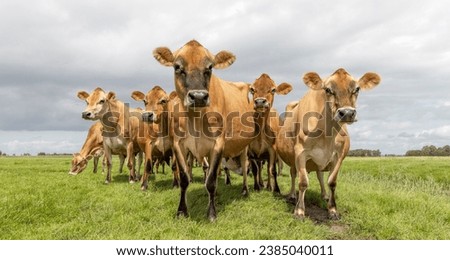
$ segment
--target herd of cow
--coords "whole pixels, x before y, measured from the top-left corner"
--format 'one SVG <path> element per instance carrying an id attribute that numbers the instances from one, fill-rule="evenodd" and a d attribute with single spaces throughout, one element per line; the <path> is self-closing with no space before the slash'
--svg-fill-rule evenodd
<path id="1" fill-rule="evenodd" d="M 290 167 L 291 181 L 290 199 L 297 200 L 293 216 L 303 219 L 305 215 L 305 193 L 309 184 L 308 173 L 315 171 L 320 182 L 322 198 L 328 201 L 328 210 L 330 219 L 338 219 L 335 194 L 338 172 L 350 146 L 350 141 L 346 126 L 356 121 L 356 102 L 360 89 L 370 89 L 378 85 L 381 79 L 376 73 L 367 73 L 357 80 L 341 68 L 324 80 L 315 72 L 306 73 L 302 79 L 310 89 L 300 100 L 287 104 L 285 114 L 281 120 L 273 106 L 275 94 L 285 95 L 293 89 L 289 83 L 276 84 L 267 74 L 263 74 L 251 84 L 225 81 L 215 76 L 211 70 L 226 68 L 235 61 L 235 55 L 225 50 L 214 55 L 193 39 L 175 52 L 165 47 L 156 48 L 153 53 L 155 59 L 163 65 L 174 68 L 175 91 L 169 94 L 157 85 L 146 94 L 139 91 L 132 92 L 131 97 L 137 101 L 143 101 L 146 110 L 132 109 L 117 99 L 114 93 L 97 88 L 90 93 L 81 90 L 77 96 L 88 104 L 81 117 L 88 120 L 98 120 L 90 129 L 85 143 L 79 153 L 74 154 L 70 174 L 76 175 L 85 168 L 89 159 L 94 158 L 94 172 L 97 168 L 98 159 L 103 153 L 107 167 L 106 184 L 111 181 L 112 155 L 120 155 L 120 172 L 126 157 L 129 170 L 129 182 L 141 181 L 141 190 L 147 190 L 148 178 L 158 161 L 172 165 L 174 185 L 180 187 L 180 199 L 177 212 L 177 216 L 187 216 L 186 192 L 192 177 L 193 160 L 197 160 L 203 166 L 205 186 L 209 194 L 208 217 L 212 222 L 216 217 L 215 199 L 218 174 L 222 164 L 228 161 L 236 162 L 242 168 L 243 184 L 243 195 L 248 194 L 247 173 L 250 168 L 255 179 L 254 189 L 259 190 L 264 184 L 261 180 L 262 163 L 267 161 L 268 175 L 267 187 L 279 194 L 276 165 L 281 160 Z M 323 171 L 329 171 L 328 185 L 330 192 L 328 196 L 323 179 Z M 139 176 L 142 159 L 144 163 L 143 177 Z M 225 167 L 227 185 L 230 183 L 229 172 Z M 295 178 L 298 177 L 298 195 L 296 191 Z"/>

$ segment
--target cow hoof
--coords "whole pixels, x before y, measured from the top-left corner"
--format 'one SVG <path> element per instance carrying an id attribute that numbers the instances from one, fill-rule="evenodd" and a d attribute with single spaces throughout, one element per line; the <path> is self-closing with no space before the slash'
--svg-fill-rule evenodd
<path id="1" fill-rule="evenodd" d="M 147 189 L 147 187 L 143 186 L 141 186 L 141 191 L 146 191 Z"/>
<path id="2" fill-rule="evenodd" d="M 339 220 L 340 218 L 338 213 L 336 212 L 330 212 L 329 215 L 329 219 L 335 221 Z"/>
<path id="3" fill-rule="evenodd" d="M 248 190 L 243 190 L 241 194 L 242 196 L 247 197 L 249 194 Z"/>
<path id="4" fill-rule="evenodd" d="M 294 218 L 300 221 L 304 221 L 305 219 L 305 215 L 303 214 L 294 214 Z"/>
<path id="5" fill-rule="evenodd" d="M 104 184 L 109 184 L 110 182 L 111 181 L 105 180 Z"/>
<path id="6" fill-rule="evenodd" d="M 184 211 L 178 211 L 176 216 L 178 217 L 176 218 L 181 218 L 182 217 L 187 218 L 188 217 L 188 213 Z"/>

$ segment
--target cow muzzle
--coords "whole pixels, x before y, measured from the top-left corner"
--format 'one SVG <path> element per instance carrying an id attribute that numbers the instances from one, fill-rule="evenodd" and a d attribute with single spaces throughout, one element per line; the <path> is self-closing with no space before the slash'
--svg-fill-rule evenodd
<path id="1" fill-rule="evenodd" d="M 156 119 L 156 114 L 153 112 L 146 112 L 142 113 L 142 120 L 145 122 L 151 123 L 155 122 L 157 118 Z"/>
<path id="2" fill-rule="evenodd" d="M 84 111 L 83 113 L 82 111 L 82 118 L 87 120 L 91 120 L 95 119 L 95 117 L 94 113 L 88 111 Z"/>
<path id="3" fill-rule="evenodd" d="M 335 121 L 343 123 L 352 123 L 357 121 L 357 114 L 356 109 L 355 109 L 351 107 L 343 107 L 345 108 L 341 108 L 337 109 L 334 119 Z"/>
<path id="4" fill-rule="evenodd" d="M 254 101 L 254 109 L 258 111 L 263 111 L 269 108 L 270 107 L 270 103 L 268 102 L 266 98 L 256 98 Z"/>
<path id="5" fill-rule="evenodd" d="M 192 107 L 205 107 L 209 105 L 209 100 L 210 102 L 208 91 L 204 90 L 192 90 L 187 93 L 187 106 Z"/>

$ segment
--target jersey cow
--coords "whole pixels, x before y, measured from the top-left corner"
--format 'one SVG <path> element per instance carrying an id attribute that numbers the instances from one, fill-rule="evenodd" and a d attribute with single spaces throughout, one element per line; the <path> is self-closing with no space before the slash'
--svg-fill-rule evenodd
<path id="1" fill-rule="evenodd" d="M 248 84 L 224 81 L 213 74 L 211 70 L 225 68 L 231 65 L 235 60 L 235 56 L 227 51 L 222 51 L 214 55 L 194 39 L 173 53 L 168 47 L 157 47 L 153 53 L 157 61 L 166 66 L 173 67 L 176 92 L 181 100 L 181 104 L 174 117 L 175 129 L 181 129 L 183 133 L 177 133 L 180 137 L 180 141 L 174 143 L 174 148 L 180 169 L 180 187 L 181 192 L 177 215 L 187 216 L 186 193 L 189 182 L 188 171 L 186 163 L 186 158 L 188 151 L 200 162 L 204 157 L 208 158 L 209 167 L 205 185 L 209 195 L 208 218 L 212 221 L 216 219 L 216 213 L 215 200 L 218 170 L 221 163 L 222 157 L 228 158 L 240 156 L 241 165 L 246 169 L 248 165 L 247 156 L 247 146 L 253 140 L 254 132 L 254 122 L 250 119 L 253 115 L 253 108 L 248 99 Z M 247 179 L 247 171 L 244 171 L 243 183 L 243 194 L 248 194 Z"/>
<path id="2" fill-rule="evenodd" d="M 279 119 L 277 111 L 272 108 L 275 94 L 286 95 L 292 90 L 292 86 L 287 83 L 281 83 L 278 87 L 268 74 L 262 74 L 250 87 L 250 93 L 253 98 L 253 102 L 255 113 L 255 120 L 256 124 L 259 128 L 258 134 L 256 138 L 249 146 L 249 158 L 252 164 L 252 169 L 255 180 L 254 186 L 256 191 L 260 189 L 260 185 L 262 166 L 262 162 L 267 159 L 268 163 L 268 181 L 267 188 L 272 190 L 273 192 L 280 193 L 280 191 L 277 180 L 276 166 L 277 156 L 275 150 L 275 139 L 279 129 Z M 273 178 L 273 184 L 271 181 Z"/>
<path id="3" fill-rule="evenodd" d="M 93 172 L 96 173 L 97 172 L 98 162 L 99 158 L 104 154 L 103 145 L 102 129 L 103 129 L 101 122 L 96 122 L 90 127 L 84 144 L 79 152 L 73 154 L 72 165 L 69 174 L 76 175 L 82 172 L 87 166 L 89 160 L 93 159 L 94 165 Z M 119 172 L 122 173 L 123 166 L 126 154 L 119 154 L 120 162 Z M 102 164 L 105 164 L 105 160 L 104 159 Z M 105 165 L 102 167 L 106 169 Z"/>
<path id="4" fill-rule="evenodd" d="M 170 159 L 173 154 L 172 150 L 173 142 L 173 136 L 170 132 L 170 114 L 172 105 L 172 101 L 176 95 L 175 93 L 169 97 L 165 91 L 160 86 L 156 86 L 145 94 L 139 91 L 134 91 L 131 96 L 135 101 L 143 101 L 145 106 L 145 110 L 142 114 L 142 119 L 146 124 L 147 131 L 146 136 L 149 139 L 146 141 L 145 160 L 147 166 L 142 179 L 142 188 L 143 190 L 147 189 L 148 183 L 148 176 L 152 169 L 147 169 L 147 167 L 153 167 L 157 161 L 170 164 Z M 173 186 L 179 186 L 179 181 L 176 172 L 174 170 Z M 172 169 L 176 170 L 174 163 Z"/>
<path id="5" fill-rule="evenodd" d="M 371 89 L 378 85 L 381 79 L 376 73 L 367 73 L 357 81 L 347 72 L 341 68 L 336 71 L 329 77 L 322 80 L 317 73 L 312 72 L 304 74 L 303 81 L 310 89 L 297 104 L 293 103 L 288 109 L 292 109 L 293 116 L 286 118 L 278 134 L 276 142 L 276 149 L 283 161 L 291 167 L 291 175 L 297 175 L 299 179 L 298 185 L 299 191 L 296 205 L 294 211 L 294 216 L 303 219 L 305 215 L 305 193 L 309 184 L 308 171 L 318 171 L 320 181 L 321 171 L 331 171 L 327 182 L 331 192 L 327 206 L 330 219 L 339 219 L 336 208 L 335 193 L 337 182 L 338 173 L 349 146 L 349 140 L 346 125 L 356 122 L 356 102 L 360 89 Z"/>
<path id="6" fill-rule="evenodd" d="M 78 97 L 82 100 L 86 100 L 87 106 L 82 114 L 82 118 L 88 120 L 100 120 L 103 125 L 102 136 L 103 134 L 103 146 L 107 163 L 107 173 L 105 183 L 111 183 L 112 153 L 121 154 L 126 154 L 128 158 L 129 178 L 129 183 L 134 183 L 138 178 L 135 173 L 135 154 L 142 152 L 142 150 L 138 143 L 138 138 L 143 135 L 141 130 L 142 125 L 139 121 L 140 116 L 130 116 L 133 112 L 140 114 L 138 110 L 134 111 L 129 111 L 129 109 L 124 103 L 117 99 L 114 92 L 106 93 L 102 88 L 97 88 L 90 94 L 84 91 L 78 92 Z"/>

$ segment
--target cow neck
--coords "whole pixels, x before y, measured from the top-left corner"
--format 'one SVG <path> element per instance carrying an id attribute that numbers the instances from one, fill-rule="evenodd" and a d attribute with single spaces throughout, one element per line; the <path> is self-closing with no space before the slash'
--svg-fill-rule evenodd
<path id="1" fill-rule="evenodd" d="M 163 111 L 161 115 L 160 127 L 161 127 L 160 131 L 162 135 L 162 137 L 165 137 L 169 135 L 169 112 L 167 111 Z"/>
<path id="2" fill-rule="evenodd" d="M 106 113 L 110 112 L 114 115 L 112 116 L 107 117 L 108 123 L 107 127 L 113 127 L 117 133 L 118 134 L 123 134 L 125 129 L 124 130 L 125 124 L 124 125 L 125 119 L 125 113 L 130 112 L 125 110 L 126 108 L 123 102 L 122 102 L 118 100 L 107 101 L 108 107 Z M 119 114 L 119 117 L 114 116 Z M 104 128 L 103 132 L 104 130 L 105 132 L 105 126 Z"/>

